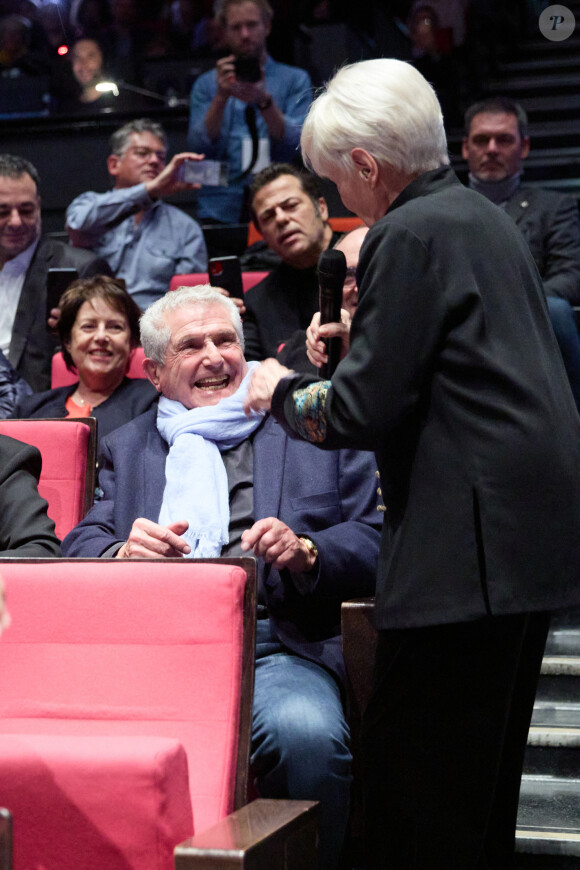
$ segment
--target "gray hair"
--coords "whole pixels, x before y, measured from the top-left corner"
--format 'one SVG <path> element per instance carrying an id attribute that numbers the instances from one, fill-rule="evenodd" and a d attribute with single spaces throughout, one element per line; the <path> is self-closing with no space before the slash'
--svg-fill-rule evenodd
<path id="1" fill-rule="evenodd" d="M 304 159 L 317 173 L 323 175 L 333 166 L 349 172 L 353 169 L 351 150 L 358 147 L 365 149 L 382 165 L 387 164 L 408 175 L 418 174 L 450 164 L 441 108 L 433 89 L 422 75 L 408 63 L 392 59 L 373 59 L 346 66 L 339 70 L 311 106 L 302 130 L 301 145 Z"/>
<path id="2" fill-rule="evenodd" d="M 140 331 L 141 341 L 146 357 L 150 358 L 160 365 L 164 367 L 167 347 L 171 336 L 170 329 L 165 320 L 165 314 L 186 307 L 196 305 L 208 305 L 220 304 L 227 312 L 233 327 L 237 335 L 242 351 L 244 350 L 244 339 L 241 318 L 237 307 L 231 299 L 223 295 L 210 285 L 183 286 L 169 292 L 149 306 L 140 319 Z"/>
<path id="3" fill-rule="evenodd" d="M 130 139 L 133 134 L 150 133 L 161 141 L 166 151 L 168 146 L 167 136 L 162 126 L 158 123 L 146 118 L 131 120 L 113 133 L 110 139 L 110 152 L 115 155 L 122 156 L 130 143 Z"/>
<path id="4" fill-rule="evenodd" d="M 27 173 L 30 176 L 36 185 L 38 193 L 40 185 L 40 177 L 38 172 L 34 165 L 27 160 L 19 156 L 6 153 L 0 155 L 0 177 L 16 179 Z"/>

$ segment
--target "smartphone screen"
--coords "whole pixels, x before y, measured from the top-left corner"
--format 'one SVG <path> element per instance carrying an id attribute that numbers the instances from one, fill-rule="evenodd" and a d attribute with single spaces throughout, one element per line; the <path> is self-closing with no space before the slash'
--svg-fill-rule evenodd
<path id="1" fill-rule="evenodd" d="M 50 268 L 47 273 L 46 292 L 46 321 L 48 319 L 51 309 L 59 307 L 57 306 L 63 293 L 73 281 L 79 277 L 77 270 L 73 268 Z"/>
<path id="2" fill-rule="evenodd" d="M 210 259 L 208 265 L 210 284 L 216 287 L 220 287 L 228 291 L 230 296 L 243 299 L 243 286 L 242 282 L 240 260 L 235 256 L 225 256 L 227 257 L 213 258 Z"/>

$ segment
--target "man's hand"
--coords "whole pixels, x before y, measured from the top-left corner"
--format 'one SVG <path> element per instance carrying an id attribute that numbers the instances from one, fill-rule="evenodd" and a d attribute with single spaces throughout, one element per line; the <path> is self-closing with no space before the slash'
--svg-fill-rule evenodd
<path id="1" fill-rule="evenodd" d="M 270 563 L 278 570 L 285 568 L 295 573 L 304 573 L 310 571 L 314 566 L 316 559 L 314 554 L 298 536 L 285 524 L 273 516 L 257 521 L 250 529 L 242 532 L 242 550 L 247 551 L 252 549 L 255 556 L 263 558 L 265 562 Z"/>
<path id="2" fill-rule="evenodd" d="M 189 525 L 187 521 L 179 521 L 172 523 L 165 527 L 144 518 L 139 518 L 134 521 L 128 540 L 116 554 L 116 558 L 154 558 L 181 557 L 191 551 L 190 546 L 180 537 L 187 529 Z"/>
<path id="3" fill-rule="evenodd" d="M 246 310 L 243 299 L 236 297 L 230 296 L 230 293 L 225 289 L 217 286 L 212 288 L 219 293 L 231 299 L 238 309 L 238 313 L 242 316 L 245 314 Z"/>
<path id="4" fill-rule="evenodd" d="M 329 360 L 323 340 L 334 337 L 340 337 L 342 341 L 341 352 L 341 360 L 347 354 L 349 347 L 349 339 L 351 320 L 350 315 L 345 309 L 341 309 L 341 323 L 332 322 L 320 325 L 320 312 L 315 313 L 309 326 L 306 331 L 306 350 L 308 358 L 315 367 L 319 368 Z"/>
<path id="5" fill-rule="evenodd" d="M 203 160 L 205 155 L 201 155 L 193 152 L 182 152 L 174 156 L 170 162 L 160 173 L 157 177 L 145 183 L 146 190 L 149 196 L 154 199 L 169 196 L 175 193 L 187 190 L 199 189 L 201 185 L 194 183 L 179 181 L 179 169 L 186 160 L 199 161 Z"/>
<path id="6" fill-rule="evenodd" d="M 265 69 L 261 68 L 261 79 L 257 82 L 238 81 L 235 74 L 235 56 L 232 54 L 217 61 L 216 68 L 218 91 L 218 98 L 225 102 L 230 97 L 234 97 L 246 103 L 260 103 L 266 98 L 265 81 Z"/>
<path id="7" fill-rule="evenodd" d="M 244 405 L 244 410 L 247 415 L 251 411 L 270 410 L 272 396 L 277 385 L 280 379 L 291 373 L 292 370 L 281 365 L 277 360 L 270 358 L 261 363 L 260 367 L 255 370 L 251 378 Z"/>

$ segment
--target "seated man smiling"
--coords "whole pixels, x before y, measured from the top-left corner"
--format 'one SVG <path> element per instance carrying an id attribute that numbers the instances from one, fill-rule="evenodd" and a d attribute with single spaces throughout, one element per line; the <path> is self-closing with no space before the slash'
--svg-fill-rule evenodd
<path id="1" fill-rule="evenodd" d="M 251 370 L 259 364 L 245 362 L 240 316 L 233 302 L 207 285 L 176 290 L 154 303 L 140 319 L 147 376 L 161 394 L 159 406 L 115 431 L 102 444 L 100 483 L 105 495 L 65 540 L 63 550 L 66 556 L 137 558 L 240 556 L 252 550 L 259 562 L 259 602 L 251 768 L 260 794 L 266 797 L 313 799 L 321 801 L 321 868 L 337 868 L 348 815 L 351 778 L 349 736 L 341 699 L 343 665 L 340 641 L 340 605 L 343 599 L 373 594 L 381 520 L 376 505 L 375 458 L 369 453 L 351 450 L 320 452 L 314 446 L 288 438 L 279 424 L 261 413 L 244 414 L 243 403 Z"/>

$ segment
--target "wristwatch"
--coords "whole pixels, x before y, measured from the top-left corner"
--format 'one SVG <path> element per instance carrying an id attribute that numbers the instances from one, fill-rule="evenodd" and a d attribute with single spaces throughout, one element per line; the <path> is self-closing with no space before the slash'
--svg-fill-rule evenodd
<path id="1" fill-rule="evenodd" d="M 273 101 L 272 96 L 268 94 L 262 101 L 257 103 L 257 108 L 261 111 L 267 110 L 272 105 Z"/>
<path id="2" fill-rule="evenodd" d="M 318 549 L 315 544 L 310 538 L 305 536 L 299 535 L 298 538 L 304 543 L 307 548 L 314 556 L 315 560 L 313 565 L 310 571 L 312 571 L 317 567 L 318 559 Z"/>

